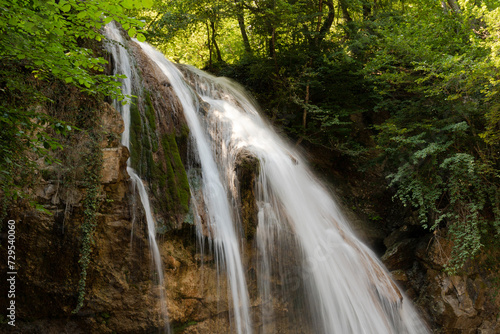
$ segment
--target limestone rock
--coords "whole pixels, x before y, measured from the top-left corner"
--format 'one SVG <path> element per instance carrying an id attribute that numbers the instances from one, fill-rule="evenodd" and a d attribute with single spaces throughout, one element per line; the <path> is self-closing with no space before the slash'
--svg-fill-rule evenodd
<path id="1" fill-rule="evenodd" d="M 122 146 L 114 148 L 106 148 L 102 149 L 103 155 L 103 161 L 101 173 L 101 183 L 116 183 L 127 177 L 125 169 L 127 160 L 129 156 L 128 148 Z"/>
<path id="2" fill-rule="evenodd" d="M 474 333 L 498 333 L 499 326 L 497 320 L 500 308 L 500 297 L 496 296 L 491 293 L 495 273 L 487 273 L 478 271 L 479 266 L 467 265 L 463 274 L 456 276 L 449 276 L 443 271 L 451 255 L 452 243 L 436 234 L 424 238 L 399 240 L 397 236 L 406 237 L 412 237 L 404 231 L 397 231 L 385 240 L 386 244 L 391 246 L 382 259 L 389 268 L 394 270 L 390 274 L 405 288 L 408 295 L 417 298 L 417 307 L 421 306 L 421 311 L 434 328 L 442 328 L 441 333 L 459 334 Z"/>
<path id="3" fill-rule="evenodd" d="M 101 143 L 101 147 L 118 147 L 120 142 L 119 138 L 125 129 L 123 120 L 120 114 L 114 107 L 107 103 L 103 103 L 103 105 L 100 111 L 100 117 L 102 130 L 104 131 L 105 137 Z"/>

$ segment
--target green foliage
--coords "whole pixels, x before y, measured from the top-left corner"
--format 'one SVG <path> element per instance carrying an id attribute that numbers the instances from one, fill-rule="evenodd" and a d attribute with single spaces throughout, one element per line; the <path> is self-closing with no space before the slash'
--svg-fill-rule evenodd
<path id="1" fill-rule="evenodd" d="M 120 89 L 120 83 L 116 81 L 118 76 L 110 76 L 104 73 L 106 61 L 99 53 L 98 42 L 103 39 L 101 28 L 112 20 L 117 20 L 133 35 L 143 24 L 140 20 L 127 17 L 127 12 L 135 8 L 152 5 L 151 1 L 127 0 L 118 4 L 112 1 L 42 0 L 0 0 L 0 126 L 2 130 L 0 134 L 0 186 L 3 197 L 14 201 L 20 198 L 29 197 L 25 190 L 34 180 L 37 160 L 44 158 L 47 163 L 53 163 L 51 152 L 63 148 L 56 137 L 60 138 L 73 129 L 71 124 L 64 123 L 59 118 L 44 112 L 40 106 L 54 102 L 50 98 L 51 92 L 46 86 L 63 82 L 74 87 L 81 92 L 101 99 L 106 96 L 123 99 Z"/>
<path id="2" fill-rule="evenodd" d="M 0 135 L 0 188 L 3 194 L 2 200 L 5 204 L 9 201 L 14 201 L 24 198 L 29 199 L 29 195 L 25 192 L 25 188 L 33 183 L 35 175 L 33 171 L 37 167 L 36 159 L 43 158 L 49 164 L 57 161 L 48 153 L 63 148 L 54 136 L 63 136 L 72 131 L 72 126 L 46 113 L 40 112 L 41 106 L 34 103 L 44 103 L 47 99 L 43 98 L 35 86 L 35 80 L 27 74 L 23 68 L 12 62 L 8 61 L 0 65 L 0 126 L 1 130 Z"/>
<path id="3" fill-rule="evenodd" d="M 211 67 L 215 63 L 225 61 L 233 62 L 244 50 L 243 44 L 237 33 L 237 23 L 229 18 L 235 15 L 235 8 L 236 2 L 219 1 L 178 0 L 165 2 L 158 1 L 155 6 L 154 11 L 143 11 L 140 16 L 150 21 L 148 35 L 149 40 L 165 53 L 173 57 L 177 61 L 187 62 L 202 67 L 206 65 Z"/>
<path id="4" fill-rule="evenodd" d="M 135 7 L 142 7 L 142 2 L 137 0 L 129 0 L 118 4 L 111 1 L 84 1 L 69 0 L 55 1 L 28 0 L 11 1 L 1 0 L 0 5 L 4 14 L 0 18 L 0 59 L 5 60 L 17 61 L 35 74 L 36 78 L 47 78 L 54 77 L 76 85 L 84 91 L 94 94 L 107 94 L 112 93 L 114 97 L 121 96 L 119 85 L 110 76 L 98 73 L 104 70 L 102 65 L 107 62 L 101 57 L 96 57 L 90 48 L 82 46 L 84 40 L 92 40 L 99 41 L 103 39 L 103 35 L 99 30 L 105 24 L 115 19 L 133 34 L 144 23 L 126 16 L 126 11 Z"/>
<path id="5" fill-rule="evenodd" d="M 370 55 L 364 70 L 367 79 L 372 81 L 380 97 L 379 102 L 375 108 L 379 112 L 390 113 L 391 117 L 378 127 L 377 140 L 379 147 L 384 150 L 392 173 L 388 176 L 390 183 L 396 190 L 396 198 L 417 210 L 420 223 L 425 227 L 433 229 L 445 228 L 454 246 L 447 270 L 451 273 L 455 272 L 485 247 L 493 247 L 489 235 L 500 234 L 499 169 L 497 131 L 494 121 L 498 115 L 498 98 L 496 54 L 492 52 L 498 43 L 485 36 L 499 28 L 486 17 L 497 17 L 498 9 L 490 10 L 486 7 L 467 6 L 460 11 L 444 11 L 437 3 L 417 7 L 410 11 L 380 18 L 376 21 L 375 30 L 378 37 L 378 49 Z"/>

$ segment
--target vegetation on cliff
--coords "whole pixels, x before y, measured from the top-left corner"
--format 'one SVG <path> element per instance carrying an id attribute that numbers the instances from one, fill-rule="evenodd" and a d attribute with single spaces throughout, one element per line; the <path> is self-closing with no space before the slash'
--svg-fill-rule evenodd
<path id="1" fill-rule="evenodd" d="M 500 147 L 499 55 L 500 9 L 497 1 L 485 0 L 472 2 L 459 0 L 439 1 L 372 1 L 320 0 L 198 1 L 186 0 L 164 1 L 158 0 L 150 11 L 138 11 L 137 15 L 147 20 L 147 37 L 174 60 L 191 63 L 236 79 L 253 91 L 272 120 L 297 141 L 335 151 L 357 164 L 385 162 L 388 187 L 393 187 L 395 198 L 416 212 L 418 223 L 453 241 L 455 247 L 448 265 L 449 271 L 455 271 L 480 251 L 497 248 L 500 229 L 499 157 Z M 355 130 L 360 127 L 372 135 L 371 139 Z"/>
<path id="2" fill-rule="evenodd" d="M 104 134 L 96 117 L 103 108 L 105 98 L 123 100 L 118 76 L 109 75 L 105 58 L 100 43 L 103 38 L 101 28 L 112 20 L 120 22 L 130 35 L 144 41 L 144 36 L 138 31 L 144 23 L 127 15 L 131 9 L 152 5 L 150 0 L 127 0 L 118 4 L 112 1 L 80 1 L 72 0 L 50 1 L 0 0 L 0 200 L 1 204 L 0 221 L 4 220 L 9 206 L 18 204 L 22 207 L 28 202 L 46 213 L 55 214 L 36 202 L 35 185 L 41 182 L 54 182 L 66 202 L 63 223 L 74 202 L 79 187 L 83 187 L 85 191 L 80 258 L 81 271 L 76 312 L 81 308 L 84 299 L 87 271 L 94 242 L 93 238 L 100 200 L 102 155 L 100 142 Z M 85 162 L 81 161 L 86 153 Z"/>
<path id="3" fill-rule="evenodd" d="M 128 17 L 127 12 L 133 8 L 141 8 L 145 5 L 152 5 L 149 1 L 130 0 L 117 4 L 112 1 L 87 1 L 83 2 L 74 0 L 52 1 L 12 1 L 0 0 L 0 126 L 3 130 L 0 134 L 0 187 L 4 193 L 3 200 L 28 196 L 23 190 L 33 173 L 33 161 L 43 156 L 50 160 L 49 151 L 62 148 L 55 135 L 62 134 L 72 129 L 72 124 L 67 124 L 37 109 L 40 104 L 54 102 L 43 88 L 48 86 L 42 83 L 62 82 L 72 85 L 85 94 L 101 99 L 106 96 L 123 99 L 116 77 L 108 75 L 105 71 L 106 61 L 102 55 L 97 53 L 97 43 L 102 40 L 103 36 L 99 29 L 105 24 L 115 19 L 128 29 L 130 35 L 135 35 L 143 25 L 141 21 Z"/>

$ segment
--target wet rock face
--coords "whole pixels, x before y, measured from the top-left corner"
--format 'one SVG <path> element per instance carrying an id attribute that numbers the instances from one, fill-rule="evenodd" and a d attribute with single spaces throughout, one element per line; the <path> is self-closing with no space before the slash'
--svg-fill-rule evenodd
<path id="1" fill-rule="evenodd" d="M 118 147 L 106 148 L 102 149 L 103 157 L 103 165 L 101 173 L 101 183 L 116 183 L 120 181 L 124 178 L 123 167 L 126 166 L 126 162 L 129 156 L 128 149 L 123 146 Z"/>
<path id="2" fill-rule="evenodd" d="M 407 294 L 415 300 L 416 305 L 420 310 L 436 333 L 462 334 L 475 333 L 500 333 L 500 324 L 498 320 L 500 309 L 500 296 L 496 293 L 495 282 L 497 273 L 489 273 L 480 268 L 484 258 L 480 258 L 474 263 L 469 263 L 459 275 L 449 276 L 444 272 L 444 268 L 451 254 L 452 244 L 445 239 L 437 235 L 422 237 L 412 237 L 408 231 L 398 230 L 385 239 L 388 249 L 382 259 L 395 279 L 404 289 Z"/>
<path id="3" fill-rule="evenodd" d="M 128 149 L 120 144 L 120 140 L 119 139 L 124 130 L 124 123 L 118 111 L 110 105 L 104 102 L 101 112 L 101 128 L 104 134 L 103 139 L 100 145 L 102 149 L 103 158 L 101 174 L 101 181 L 103 184 L 116 183 L 128 178 L 126 171 L 126 162 L 130 155 Z"/>
<path id="4" fill-rule="evenodd" d="M 84 307 L 76 314 L 72 313 L 76 306 L 81 268 L 79 262 L 85 206 L 83 202 L 87 191 L 81 180 L 80 165 L 51 166 L 42 170 L 40 182 L 34 190 L 37 199 L 51 214 L 40 213 L 27 206 L 11 208 L 8 219 L 16 219 L 17 235 L 16 245 L 18 270 L 17 317 L 16 327 L 8 329 L 14 333 L 107 333 L 118 332 L 123 333 L 146 332 L 158 327 L 154 320 L 155 299 L 150 296 L 149 254 L 147 250 L 147 235 L 142 224 L 134 224 L 134 215 L 141 216 L 133 210 L 126 165 L 129 151 L 116 140 L 123 130 L 123 124 L 117 110 L 105 103 L 96 113 L 100 120 L 101 138 L 112 138 L 99 143 L 103 158 L 99 188 L 101 199 L 96 221 L 97 225 L 88 269 Z M 73 157 L 63 162 L 83 162 L 89 154 L 87 148 L 92 145 L 88 136 L 79 136 L 78 145 L 83 149 L 65 153 Z M 77 173 L 70 178 L 61 171 L 70 168 L 76 169 Z M 6 298 L 2 293 L 0 301 L 3 306 Z M 4 284 L 2 279 L 1 287 L 4 292 Z M 144 309 L 136 306 L 144 304 Z"/>
<path id="5" fill-rule="evenodd" d="M 240 152 L 235 163 L 237 179 L 239 184 L 240 194 L 239 193 L 241 210 L 243 232 L 247 240 L 253 240 L 256 232 L 257 224 L 257 214 L 258 210 L 255 195 L 255 191 L 256 179 L 258 176 L 259 163 L 258 159 L 247 152 Z"/>

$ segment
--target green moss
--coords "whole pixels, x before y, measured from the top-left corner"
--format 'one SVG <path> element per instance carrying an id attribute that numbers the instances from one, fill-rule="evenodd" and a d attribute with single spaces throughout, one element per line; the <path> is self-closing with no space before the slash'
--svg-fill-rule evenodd
<path id="1" fill-rule="evenodd" d="M 184 323 L 178 324 L 173 326 L 173 333 L 176 334 L 181 333 L 186 329 L 191 326 L 195 325 L 198 323 L 195 321 L 189 321 Z"/>
<path id="2" fill-rule="evenodd" d="M 148 121 L 149 126 L 151 127 L 152 131 L 156 131 L 156 123 L 155 110 L 152 103 L 151 99 L 150 92 L 146 90 L 144 90 L 144 97 L 146 102 L 144 106 L 145 111 L 145 115 Z"/>
<path id="3" fill-rule="evenodd" d="M 178 136 L 176 138 L 176 142 L 178 149 L 179 150 L 181 159 L 185 164 L 187 161 L 188 142 L 189 136 L 189 131 L 190 133 L 188 126 L 185 124 L 181 124 L 180 128 L 180 132 Z"/>
<path id="4" fill-rule="evenodd" d="M 167 169 L 167 176 L 168 192 L 172 199 L 179 203 L 182 212 L 187 213 L 189 209 L 189 201 L 190 195 L 188 179 L 184 166 L 181 160 L 174 133 L 170 134 L 165 134 L 162 138 L 162 143 L 165 154 Z"/>
<path id="5" fill-rule="evenodd" d="M 131 108 L 131 126 L 130 141 L 131 165 L 141 177 L 148 179 L 151 190 L 155 200 L 155 210 L 161 210 L 165 217 L 188 213 L 190 195 L 189 184 L 176 139 L 187 147 L 187 142 L 189 131 L 187 126 L 183 125 L 180 130 L 180 136 L 176 137 L 175 133 L 165 134 L 159 139 L 157 134 L 156 117 L 150 92 L 144 90 L 140 99 L 134 98 Z M 163 149 L 164 161 L 154 161 L 154 154 L 161 148 Z"/>
<path id="6" fill-rule="evenodd" d="M 176 182 L 174 170 L 171 161 L 171 150 L 170 143 L 168 139 L 169 135 L 164 135 L 162 139 L 162 144 L 164 151 L 165 156 L 166 174 L 166 179 L 165 177 L 167 187 L 166 192 L 166 199 L 168 203 L 177 202 L 179 200 L 176 189 Z M 170 205 L 170 209 L 173 209 L 172 205 Z"/>
<path id="7" fill-rule="evenodd" d="M 130 111 L 131 118 L 130 133 L 130 143 L 131 165 L 137 171 L 139 175 L 148 179 L 151 179 L 158 174 L 155 170 L 155 165 L 152 153 L 158 151 L 159 145 L 156 133 L 156 125 L 155 114 L 150 97 L 149 91 L 145 90 L 143 94 L 146 104 L 139 105 L 137 97 L 133 99 Z"/>
<path id="8" fill-rule="evenodd" d="M 133 98 L 130 110 L 130 122 L 131 120 L 130 129 L 130 145 L 131 164 L 134 169 L 138 170 L 138 164 L 140 160 L 141 156 L 141 143 L 140 143 L 142 131 L 142 124 L 140 112 L 137 105 L 137 98 Z"/>
<path id="9" fill-rule="evenodd" d="M 190 194 L 190 192 L 188 180 L 184 165 L 181 160 L 180 154 L 176 143 L 174 134 L 168 137 L 170 138 L 170 143 L 171 151 L 173 162 L 173 167 L 175 172 L 177 183 L 177 190 L 181 205 L 185 212 L 187 212 L 189 208 L 188 209 Z"/>
<path id="10" fill-rule="evenodd" d="M 187 140 L 190 131 L 188 126 L 186 125 L 188 124 L 182 124 L 181 127 L 181 138 L 183 138 Z"/>

